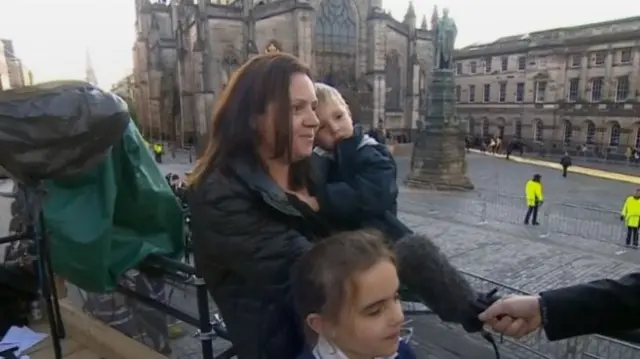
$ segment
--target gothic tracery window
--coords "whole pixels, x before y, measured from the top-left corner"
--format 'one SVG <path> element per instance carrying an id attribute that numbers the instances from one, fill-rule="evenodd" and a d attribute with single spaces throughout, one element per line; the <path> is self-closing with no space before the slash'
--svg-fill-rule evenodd
<path id="1" fill-rule="evenodd" d="M 401 109 L 401 76 L 400 55 L 395 50 L 386 56 L 385 73 L 386 95 L 385 105 L 389 109 Z"/>
<path id="2" fill-rule="evenodd" d="M 317 18 L 315 26 L 315 64 L 316 72 L 320 80 L 338 88 L 348 86 L 353 86 L 356 81 L 357 21 L 356 15 L 350 4 L 350 0 L 323 0 L 317 10 Z"/>

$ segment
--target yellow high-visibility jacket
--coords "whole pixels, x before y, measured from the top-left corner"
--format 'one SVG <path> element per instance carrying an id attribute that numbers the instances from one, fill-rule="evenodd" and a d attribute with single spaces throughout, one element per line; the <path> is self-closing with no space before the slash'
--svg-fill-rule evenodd
<path id="1" fill-rule="evenodd" d="M 534 206 L 543 201 L 544 201 L 543 189 L 541 183 L 532 180 L 528 180 L 525 186 L 525 194 L 526 198 L 527 206 Z"/>
<path id="2" fill-rule="evenodd" d="M 628 227 L 632 227 L 636 228 L 640 226 L 640 199 L 637 199 L 630 195 L 625 201 L 620 214 L 624 217 L 625 223 Z"/>

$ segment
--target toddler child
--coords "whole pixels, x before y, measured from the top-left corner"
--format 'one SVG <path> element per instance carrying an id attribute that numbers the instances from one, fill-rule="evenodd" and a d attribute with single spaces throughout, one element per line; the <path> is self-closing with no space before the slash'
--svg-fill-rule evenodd
<path id="1" fill-rule="evenodd" d="M 316 113 L 320 123 L 316 138 L 316 147 L 313 152 L 328 161 L 326 167 L 326 185 L 317 192 L 320 210 L 348 229 L 368 227 L 379 229 L 396 240 L 406 234 L 405 226 L 399 224 L 396 218 L 398 188 L 396 182 L 396 164 L 388 148 L 364 133 L 361 127 L 353 125 L 350 111 L 345 101 L 337 89 L 322 83 L 316 83 L 316 92 L 318 102 Z"/>

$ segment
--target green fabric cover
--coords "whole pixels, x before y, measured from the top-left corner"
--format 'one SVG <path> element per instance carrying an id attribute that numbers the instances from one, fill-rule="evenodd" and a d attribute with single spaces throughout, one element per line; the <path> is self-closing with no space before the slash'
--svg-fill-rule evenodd
<path id="1" fill-rule="evenodd" d="M 179 257 L 184 249 L 185 224 L 181 207 L 134 124 L 130 122 L 121 140 L 113 146 L 107 157 L 95 168 L 69 178 L 46 182 L 47 193 L 43 205 L 45 224 L 51 240 L 51 250 L 54 272 L 80 288 L 94 292 L 105 292 L 113 290 L 121 275 L 128 270 L 134 268 L 151 253 L 167 255 L 173 258 Z"/>

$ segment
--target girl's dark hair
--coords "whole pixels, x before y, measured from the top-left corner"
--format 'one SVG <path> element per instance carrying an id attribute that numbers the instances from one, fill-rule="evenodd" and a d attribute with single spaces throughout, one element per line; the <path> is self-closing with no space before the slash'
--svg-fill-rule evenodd
<path id="1" fill-rule="evenodd" d="M 336 320 L 345 301 L 354 295 L 356 289 L 353 280 L 354 275 L 370 268 L 381 261 L 387 260 L 396 265 L 395 257 L 382 232 L 370 230 L 360 230 L 358 231 L 343 232 L 322 240 L 300 258 L 292 274 L 292 281 L 294 301 L 297 312 L 302 318 L 306 318 L 309 314 L 317 313 Z"/>
<path id="2" fill-rule="evenodd" d="M 198 186 L 206 175 L 213 170 L 228 171 L 234 161 L 240 159 L 247 161 L 251 164 L 264 167 L 259 152 L 260 137 L 258 119 L 267 113 L 269 106 L 273 106 L 275 122 L 275 150 L 272 156 L 279 158 L 287 156 L 291 159 L 291 97 L 289 91 L 292 74 L 301 73 L 310 76 L 310 69 L 293 56 L 285 53 L 271 53 L 255 57 L 247 62 L 235 72 L 222 92 L 216 106 L 209 130 L 208 142 L 201 158 L 199 158 L 190 178 L 190 185 Z M 307 161 L 303 160 L 293 165 L 290 174 L 290 184 L 295 187 L 303 187 L 309 174 Z"/>

